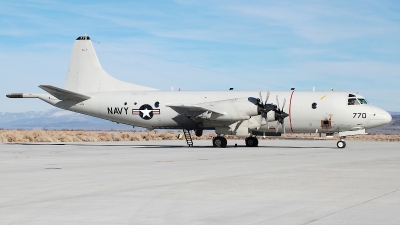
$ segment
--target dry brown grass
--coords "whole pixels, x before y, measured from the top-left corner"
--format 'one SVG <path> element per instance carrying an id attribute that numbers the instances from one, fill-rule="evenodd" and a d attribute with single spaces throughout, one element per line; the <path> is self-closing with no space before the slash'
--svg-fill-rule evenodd
<path id="1" fill-rule="evenodd" d="M 178 132 L 167 132 L 147 131 L 143 132 L 135 131 L 71 131 L 49 130 L 0 130 L 0 143 L 27 142 L 99 142 L 122 141 L 139 141 L 162 140 L 178 140 Z M 206 139 L 210 139 L 215 135 L 211 134 L 206 134 L 199 138 L 192 134 L 193 140 Z"/>
<path id="2" fill-rule="evenodd" d="M 169 132 L 147 131 L 142 132 L 136 131 L 71 131 L 49 130 L 0 130 L 0 143 L 24 142 L 22 143 L 31 142 L 99 142 L 122 141 L 139 141 L 162 140 L 178 140 L 178 132 Z M 360 135 L 347 137 L 346 140 L 363 140 L 386 141 L 400 141 L 400 135 L 390 135 L 376 134 L 374 135 Z M 317 139 L 325 139 L 324 135 L 320 138 L 318 134 L 285 134 L 281 137 L 286 138 Z M 205 133 L 200 137 L 196 137 L 192 132 L 192 138 L 195 140 L 211 140 L 216 135 L 213 133 Z M 228 139 L 245 139 L 238 137 L 228 137 Z M 276 139 L 279 137 L 267 137 L 267 139 Z M 339 139 L 339 136 L 334 136 L 333 139 Z"/>

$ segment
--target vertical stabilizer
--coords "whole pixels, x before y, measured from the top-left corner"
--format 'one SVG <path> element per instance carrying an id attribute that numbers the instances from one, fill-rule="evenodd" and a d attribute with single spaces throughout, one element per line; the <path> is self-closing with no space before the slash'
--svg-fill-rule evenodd
<path id="1" fill-rule="evenodd" d="M 73 46 L 70 63 L 66 80 L 65 89 L 75 92 L 82 93 L 102 92 L 109 91 L 134 90 L 157 90 L 152 88 L 142 86 L 125 82 L 116 79 L 103 70 L 99 62 L 90 38 L 86 35 L 77 38 Z"/>

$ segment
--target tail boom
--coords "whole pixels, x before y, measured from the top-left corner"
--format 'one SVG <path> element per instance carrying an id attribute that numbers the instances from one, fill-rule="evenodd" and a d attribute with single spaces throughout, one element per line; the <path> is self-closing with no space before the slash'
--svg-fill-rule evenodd
<path id="1" fill-rule="evenodd" d="M 18 93 L 9 93 L 11 94 L 7 94 L 6 97 L 11 98 L 38 98 L 38 95 L 34 94 L 30 94 Z"/>

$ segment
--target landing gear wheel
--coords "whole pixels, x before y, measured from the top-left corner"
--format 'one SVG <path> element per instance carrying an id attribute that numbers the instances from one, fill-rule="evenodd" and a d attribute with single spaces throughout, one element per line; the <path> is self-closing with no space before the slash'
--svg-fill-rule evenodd
<path id="1" fill-rule="evenodd" d="M 337 143 L 337 147 L 340 148 L 345 148 L 346 146 L 346 142 L 344 141 L 338 141 Z"/>
<path id="2" fill-rule="evenodd" d="M 249 147 L 257 147 L 258 145 L 258 139 L 254 137 L 247 137 L 245 140 L 246 146 Z"/>
<path id="3" fill-rule="evenodd" d="M 212 141 L 213 142 L 213 146 L 216 147 L 220 147 L 225 148 L 227 146 L 227 142 L 226 138 L 221 136 L 216 136 L 218 137 L 214 137 Z"/>

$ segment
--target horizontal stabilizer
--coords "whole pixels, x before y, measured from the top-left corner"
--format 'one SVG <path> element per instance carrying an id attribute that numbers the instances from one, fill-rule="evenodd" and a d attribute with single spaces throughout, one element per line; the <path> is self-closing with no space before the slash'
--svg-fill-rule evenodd
<path id="1" fill-rule="evenodd" d="M 40 85 L 39 87 L 41 88 L 53 96 L 60 100 L 68 100 L 72 101 L 81 102 L 91 98 L 92 97 L 84 95 L 74 92 L 70 91 L 60 88 L 49 85 Z"/>

